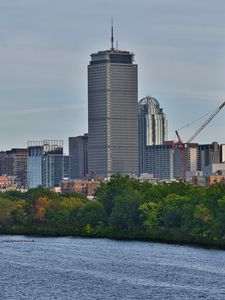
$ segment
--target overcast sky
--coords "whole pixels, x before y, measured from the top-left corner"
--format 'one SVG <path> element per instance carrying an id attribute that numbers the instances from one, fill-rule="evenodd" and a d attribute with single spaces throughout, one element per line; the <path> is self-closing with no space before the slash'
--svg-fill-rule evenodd
<path id="1" fill-rule="evenodd" d="M 121 50 L 128 50 L 135 53 L 135 61 L 138 65 L 139 81 L 139 100 L 148 94 L 158 99 L 168 118 L 170 139 L 175 139 L 174 130 L 209 112 L 213 112 L 225 99 L 225 0 L 81 0 L 0 0 L 0 119 L 1 123 L 0 138 L 0 149 L 5 150 L 15 147 L 27 147 L 27 140 L 63 139 L 65 143 L 65 152 L 67 152 L 67 141 L 69 136 L 81 135 L 87 131 L 87 66 L 92 52 L 110 48 L 110 20 L 113 15 L 115 37 Z M 223 109 L 194 141 L 202 143 L 210 143 L 214 140 L 225 144 L 225 109 Z M 205 120 L 202 119 L 180 132 L 181 137 L 186 141 Z"/>

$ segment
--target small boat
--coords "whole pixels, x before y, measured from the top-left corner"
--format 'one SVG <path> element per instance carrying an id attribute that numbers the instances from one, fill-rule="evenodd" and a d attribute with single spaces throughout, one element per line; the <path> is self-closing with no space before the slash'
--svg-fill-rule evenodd
<path id="1" fill-rule="evenodd" d="M 7 239 L 9 240 L 4 240 L 1 242 L 14 243 L 27 243 L 34 242 L 34 240 L 21 240 Z"/>

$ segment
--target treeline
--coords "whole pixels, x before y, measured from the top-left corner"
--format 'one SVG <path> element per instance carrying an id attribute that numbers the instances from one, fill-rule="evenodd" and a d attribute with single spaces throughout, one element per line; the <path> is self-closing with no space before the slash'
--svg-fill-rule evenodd
<path id="1" fill-rule="evenodd" d="M 90 201 L 77 193 L 70 193 L 61 195 L 42 188 L 32 189 L 25 193 L 11 191 L 0 194 L 0 233 L 9 234 L 56 235 L 72 235 L 115 238 L 124 239 L 140 239 L 184 243 L 191 243 L 225 247 L 225 184 L 216 184 L 209 187 L 198 187 L 182 182 L 176 183 L 153 185 L 126 177 L 114 176 L 109 182 L 101 184 L 95 194 L 95 201 Z"/>

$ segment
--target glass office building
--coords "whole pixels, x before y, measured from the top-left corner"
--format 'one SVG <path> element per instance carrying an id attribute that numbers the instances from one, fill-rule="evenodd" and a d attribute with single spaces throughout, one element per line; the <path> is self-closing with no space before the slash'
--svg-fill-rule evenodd
<path id="1" fill-rule="evenodd" d="M 29 141 L 28 144 L 27 174 L 28 186 L 30 188 L 34 188 L 40 186 L 47 187 L 45 188 L 58 187 L 60 182 L 64 177 L 68 177 L 69 171 L 69 162 L 68 164 L 69 157 L 64 155 L 63 154 L 63 141 L 59 140 L 45 140 L 43 141 Z"/>

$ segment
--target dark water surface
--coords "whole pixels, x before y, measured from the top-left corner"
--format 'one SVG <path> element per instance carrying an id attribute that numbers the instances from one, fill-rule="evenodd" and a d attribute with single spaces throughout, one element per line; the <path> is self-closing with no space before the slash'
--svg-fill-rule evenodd
<path id="1" fill-rule="evenodd" d="M 14 243 L 2 242 L 8 239 L 31 239 L 27 237 L 16 237 L 0 236 L 0 299 L 112 299 L 225 299 L 225 251 L 189 247 L 145 242 L 139 242 L 113 241 L 105 239 L 86 239 L 69 237 L 63 238 L 34 238 L 35 242 L 27 243 Z"/>

